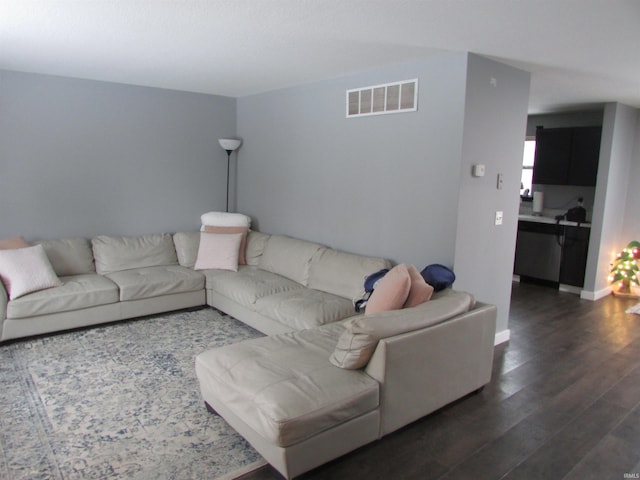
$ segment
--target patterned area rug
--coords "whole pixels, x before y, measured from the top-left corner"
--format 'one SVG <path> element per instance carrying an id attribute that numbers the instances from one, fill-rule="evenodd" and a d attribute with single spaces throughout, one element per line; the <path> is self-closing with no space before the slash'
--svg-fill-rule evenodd
<path id="1" fill-rule="evenodd" d="M 26 340 L 0 346 L 0 478 L 13 480 L 28 479 L 204 479 L 229 478 L 265 464 L 252 447 L 219 417 L 207 412 L 200 396 L 194 365 L 195 356 L 206 349 L 261 336 L 259 332 L 213 309 L 208 308 L 117 323 L 90 329 Z"/>

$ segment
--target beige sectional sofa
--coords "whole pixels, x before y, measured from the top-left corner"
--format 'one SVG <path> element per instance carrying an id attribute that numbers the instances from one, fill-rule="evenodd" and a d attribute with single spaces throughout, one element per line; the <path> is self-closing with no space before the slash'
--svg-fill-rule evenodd
<path id="1" fill-rule="evenodd" d="M 0 281 L 0 341 L 208 304 L 235 317 L 269 336 L 203 352 L 196 359 L 196 370 L 204 402 L 246 438 L 279 471 L 288 479 L 377 439 L 485 385 L 490 380 L 497 308 L 475 301 L 470 294 L 448 290 L 435 294 L 431 300 L 415 307 L 366 315 L 354 313 L 353 300 L 362 294 L 364 276 L 391 266 L 387 260 L 342 252 L 308 241 L 250 231 L 246 243 L 246 263 L 236 270 L 194 270 L 201 233 L 193 232 L 126 237 L 72 238 L 40 242 L 62 284 L 10 300 Z"/>
<path id="2" fill-rule="evenodd" d="M 364 276 L 391 265 L 385 260 L 339 252 L 314 243 L 275 235 L 251 234 L 247 248 L 247 265 L 236 272 L 206 271 L 208 303 L 271 335 L 204 352 L 196 357 L 196 371 L 205 403 L 238 431 L 286 478 L 291 478 L 377 439 L 485 385 L 491 378 L 496 315 L 496 306 L 479 303 L 469 294 L 448 289 L 434 295 L 431 300 L 415 307 L 366 315 L 354 313 L 352 300 L 361 295 Z"/>

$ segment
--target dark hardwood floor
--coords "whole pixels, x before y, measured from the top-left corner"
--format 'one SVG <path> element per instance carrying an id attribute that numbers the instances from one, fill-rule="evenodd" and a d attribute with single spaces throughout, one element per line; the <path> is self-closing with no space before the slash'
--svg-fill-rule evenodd
<path id="1" fill-rule="evenodd" d="M 582 300 L 577 296 L 534 285 L 514 284 L 509 324 L 511 340 L 496 347 L 492 381 L 484 389 L 440 410 L 380 440 L 299 477 L 300 480 L 372 479 L 456 479 L 527 479 L 611 479 L 640 478 L 640 315 L 626 314 L 625 310 L 639 300 L 609 296 L 596 302 Z M 262 480 L 280 478 L 272 469 L 266 467 L 242 478 L 246 480 Z"/>

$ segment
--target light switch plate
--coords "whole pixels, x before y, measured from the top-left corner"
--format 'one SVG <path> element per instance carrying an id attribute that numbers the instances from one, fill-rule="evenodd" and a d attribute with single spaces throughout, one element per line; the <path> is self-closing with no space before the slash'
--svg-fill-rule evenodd
<path id="1" fill-rule="evenodd" d="M 495 214 L 495 225 L 502 225 L 503 221 L 503 211 L 496 211 Z"/>

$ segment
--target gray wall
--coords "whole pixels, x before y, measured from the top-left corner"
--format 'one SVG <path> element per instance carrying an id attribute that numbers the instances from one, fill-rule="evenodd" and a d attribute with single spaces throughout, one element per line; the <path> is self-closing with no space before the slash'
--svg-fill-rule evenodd
<path id="1" fill-rule="evenodd" d="M 132 235 L 145 233 L 197 229 L 200 214 L 210 210 L 225 208 L 226 154 L 218 145 L 217 138 L 235 134 L 236 118 L 236 100 L 232 98 L 5 71 L 0 71 L 0 238 L 23 234 L 27 239 L 116 234 Z"/>
<path id="2" fill-rule="evenodd" d="M 622 240 L 624 245 L 633 240 L 640 241 L 640 188 L 637 187 L 640 185 L 640 110 L 636 110 L 636 116 L 635 139 L 631 161 L 629 180 L 625 213 L 623 224 L 623 236 Z"/>
<path id="3" fill-rule="evenodd" d="M 459 206 L 455 242 L 455 269 L 457 276 L 456 288 L 472 292 L 479 299 L 498 306 L 497 332 L 505 332 L 508 327 L 508 322 L 519 205 L 519 190 L 522 166 L 523 143 L 526 127 L 530 77 L 528 73 L 476 55 L 469 55 L 467 78 Z M 471 173 L 473 164 L 485 164 L 485 177 L 473 177 Z M 495 226 L 495 215 L 497 211 L 503 211 L 503 225 Z M 502 188 L 497 187 L 498 174 L 502 174 L 503 181 Z M 502 333 L 502 339 L 506 339 L 508 334 Z"/>
<path id="4" fill-rule="evenodd" d="M 632 238 L 624 238 L 626 217 L 638 214 L 628 211 L 628 191 L 637 189 L 638 179 L 630 175 L 637 172 L 638 152 L 634 150 L 637 142 L 638 124 L 638 110 L 618 103 L 610 103 L 605 106 L 603 130 L 593 217 L 590 239 L 590 244 L 584 289 L 588 298 L 598 298 L 604 293 L 608 292 L 608 277 L 610 264 L 615 254 L 625 246 Z"/>
<path id="5" fill-rule="evenodd" d="M 245 140 L 238 159 L 238 210 L 258 219 L 260 230 L 311 239 L 344 250 L 387 257 L 395 261 L 415 264 L 419 269 L 433 262 L 454 266 L 459 278 L 455 286 L 471 291 L 481 300 L 499 304 L 499 332 L 507 329 L 517 216 L 520 173 L 529 89 L 529 74 L 474 55 L 448 54 L 419 62 L 239 99 L 238 104 L 238 133 Z M 418 112 L 345 119 L 345 90 L 390 82 L 419 77 Z M 471 163 L 486 163 L 488 175 L 482 179 L 470 179 Z M 501 228 L 493 225 L 495 209 L 505 211 L 505 223 Z M 496 173 L 504 173 L 505 189 L 495 189 Z M 497 77 L 497 89 L 490 85 L 491 77 Z"/>
<path id="6" fill-rule="evenodd" d="M 238 158 L 238 206 L 240 211 L 258 219 L 260 230 L 311 239 L 343 250 L 386 257 L 398 262 L 413 263 L 419 268 L 435 262 L 453 265 L 460 173 L 460 153 L 463 127 L 466 54 L 442 55 L 430 60 L 238 99 L 238 134 L 245 139 Z M 353 118 L 345 118 L 345 92 L 349 89 L 415 78 L 419 81 L 418 112 Z"/>

